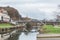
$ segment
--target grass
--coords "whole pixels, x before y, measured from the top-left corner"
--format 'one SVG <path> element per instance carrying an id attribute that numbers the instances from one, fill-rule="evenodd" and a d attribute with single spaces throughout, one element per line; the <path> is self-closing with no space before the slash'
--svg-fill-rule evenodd
<path id="1" fill-rule="evenodd" d="M 44 25 L 43 29 L 44 33 L 60 33 L 60 28 L 56 28 L 52 25 Z"/>
<path id="2" fill-rule="evenodd" d="M 13 26 L 14 25 L 12 25 L 9 23 L 1 23 L 0 26 L 0 28 L 9 28 Z"/>

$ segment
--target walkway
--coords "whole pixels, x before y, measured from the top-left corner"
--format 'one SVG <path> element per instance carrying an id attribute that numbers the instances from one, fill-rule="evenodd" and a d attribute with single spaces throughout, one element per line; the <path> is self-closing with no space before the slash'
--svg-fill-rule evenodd
<path id="1" fill-rule="evenodd" d="M 37 36 L 37 40 L 60 40 L 60 34 L 38 34 Z"/>
<path id="2" fill-rule="evenodd" d="M 37 37 L 60 37 L 60 34 L 38 34 Z"/>

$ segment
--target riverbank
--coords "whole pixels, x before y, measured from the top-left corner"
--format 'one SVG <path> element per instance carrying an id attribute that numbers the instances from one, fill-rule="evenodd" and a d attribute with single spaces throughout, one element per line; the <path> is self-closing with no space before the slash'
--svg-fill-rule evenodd
<path id="1" fill-rule="evenodd" d="M 13 35 L 13 36 L 8 38 L 7 40 L 18 40 L 20 34 L 17 34 Z"/>
<path id="2" fill-rule="evenodd" d="M 14 37 L 17 38 L 15 37 L 16 35 L 17 30 L 13 30 L 15 31 L 10 32 L 12 33 L 0 34 L 0 40 L 11 40 L 8 38 L 12 37 L 10 38 Z"/>
<path id="3" fill-rule="evenodd" d="M 7 34 L 9 33 L 6 34 L 1 35 L 0 33 L 0 40 L 5 40 L 9 38 L 11 36 Z"/>

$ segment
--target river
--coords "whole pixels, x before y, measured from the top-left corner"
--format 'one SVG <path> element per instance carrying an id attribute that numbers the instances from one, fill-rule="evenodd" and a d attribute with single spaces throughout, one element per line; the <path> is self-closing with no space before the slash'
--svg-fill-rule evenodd
<path id="1" fill-rule="evenodd" d="M 27 35 L 23 33 L 20 35 L 18 40 L 37 40 L 37 37 L 36 39 L 37 35 L 38 32 L 35 32 L 31 33 L 31 32 Z"/>
<path id="2" fill-rule="evenodd" d="M 6 40 L 37 40 L 37 37 L 36 39 L 38 32 L 34 32 L 34 29 L 33 31 L 32 29 L 33 32 L 29 32 L 28 34 L 25 34 L 25 32 L 20 33 L 22 34 L 17 34 L 12 37 L 10 37 Z"/>

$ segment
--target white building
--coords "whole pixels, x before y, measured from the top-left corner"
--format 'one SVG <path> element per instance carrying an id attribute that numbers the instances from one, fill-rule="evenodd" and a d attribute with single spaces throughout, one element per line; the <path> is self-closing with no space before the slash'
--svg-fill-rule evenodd
<path id="1" fill-rule="evenodd" d="M 5 22 L 9 22 L 10 20 L 10 18 L 7 11 L 3 9 L 1 9 L 0 12 L 0 21 L 3 20 Z"/>

